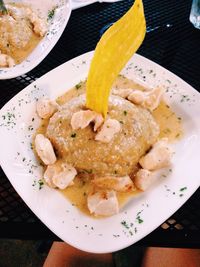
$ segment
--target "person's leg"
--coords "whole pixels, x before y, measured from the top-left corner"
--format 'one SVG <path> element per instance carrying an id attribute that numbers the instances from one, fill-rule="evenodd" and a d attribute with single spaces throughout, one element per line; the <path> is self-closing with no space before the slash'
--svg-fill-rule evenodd
<path id="1" fill-rule="evenodd" d="M 112 262 L 112 254 L 93 254 L 84 252 L 73 247 L 63 242 L 54 242 L 51 248 L 43 266 L 44 267 L 114 267 L 113 263 Z"/>
<path id="2" fill-rule="evenodd" d="M 200 250 L 198 249 L 187 249 L 167 248 L 148 248 L 144 256 L 143 261 L 142 267 L 200 267 Z"/>

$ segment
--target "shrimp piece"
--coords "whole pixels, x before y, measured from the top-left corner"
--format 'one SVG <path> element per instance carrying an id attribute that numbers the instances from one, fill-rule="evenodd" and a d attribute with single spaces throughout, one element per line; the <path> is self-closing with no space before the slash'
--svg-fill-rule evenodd
<path id="1" fill-rule="evenodd" d="M 52 145 L 49 139 L 47 138 L 42 134 L 37 134 L 35 140 L 35 145 L 36 151 L 41 160 L 45 163 L 43 164 L 49 165 L 55 163 L 56 159 L 55 153 Z"/>
<path id="2" fill-rule="evenodd" d="M 51 117 L 58 109 L 58 104 L 54 101 L 50 100 L 46 98 L 41 98 L 41 100 L 40 98 L 36 104 L 36 108 L 37 114 L 38 114 L 40 118 L 47 119 Z"/>
<path id="3" fill-rule="evenodd" d="M 134 191 L 134 185 L 131 179 L 127 174 L 126 176 L 120 177 L 109 176 L 105 177 L 99 177 L 93 180 L 92 179 L 92 183 L 96 186 L 100 188 L 109 189 L 110 189 L 121 192 L 127 192 Z"/>
<path id="4" fill-rule="evenodd" d="M 113 138 L 116 133 L 120 132 L 121 128 L 120 122 L 114 119 L 107 119 L 104 123 L 100 130 L 95 137 L 95 140 L 98 141 L 105 143 L 109 143 Z"/>
<path id="5" fill-rule="evenodd" d="M 44 174 L 44 179 L 49 186 L 53 188 L 65 189 L 67 187 L 73 185 L 73 180 L 77 174 L 77 172 L 75 168 L 68 164 L 65 163 L 61 165 L 61 168 L 58 168 L 58 166 L 54 164 L 48 166 Z"/>
<path id="6" fill-rule="evenodd" d="M 134 178 L 134 183 L 137 188 L 143 191 L 146 191 L 153 183 L 156 179 L 155 173 L 145 169 L 140 169 L 136 174 L 136 176 Z"/>
<path id="7" fill-rule="evenodd" d="M 94 131 L 98 131 L 96 130 L 100 127 L 104 120 L 102 115 L 94 111 L 88 110 L 80 111 L 79 111 L 73 114 L 71 120 L 71 125 L 73 129 L 73 130 L 80 129 L 78 128 L 82 129 L 86 128 L 91 122 L 94 122 Z"/>
<path id="8" fill-rule="evenodd" d="M 117 198 L 116 193 L 115 191 L 98 191 L 98 192 L 90 194 L 87 199 L 87 202 L 88 208 L 91 214 L 93 214 L 96 216 L 110 216 L 118 213 L 119 211 L 119 206 Z"/>
<path id="9" fill-rule="evenodd" d="M 139 162 L 142 167 L 143 168 L 149 170 L 155 170 L 163 168 L 169 166 L 171 162 L 172 152 L 172 151 L 168 145 L 168 139 L 166 138 L 164 138 L 154 144 L 152 148 L 146 155 L 141 158 Z"/>
<path id="10" fill-rule="evenodd" d="M 134 90 L 135 89 L 131 89 L 127 88 L 129 89 L 112 89 L 112 94 L 115 95 L 119 96 L 123 98 L 127 98 Z"/>
<path id="11" fill-rule="evenodd" d="M 152 111 L 157 108 L 161 100 L 163 93 L 163 89 L 159 87 L 155 87 L 157 88 L 150 90 L 152 91 L 143 91 L 137 90 L 133 92 L 128 96 L 128 101 L 129 99 L 132 103 L 143 106 L 143 107 L 148 109 L 151 111 Z"/>
<path id="12" fill-rule="evenodd" d="M 0 52 L 0 67 L 12 67 L 16 64 L 15 63 L 14 59 L 10 56 L 6 54 L 1 53 L 1 50 Z"/>

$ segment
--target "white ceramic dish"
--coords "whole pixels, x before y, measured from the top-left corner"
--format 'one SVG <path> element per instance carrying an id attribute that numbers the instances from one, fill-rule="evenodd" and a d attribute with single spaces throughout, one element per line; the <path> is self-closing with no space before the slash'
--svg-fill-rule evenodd
<path id="1" fill-rule="evenodd" d="M 72 10 L 73 10 L 89 5 L 97 2 L 102 3 L 111 3 L 120 1 L 122 0 L 74 0 L 70 1 L 72 2 Z"/>
<path id="2" fill-rule="evenodd" d="M 33 8 L 33 10 L 37 10 L 44 18 L 48 18 L 48 12 L 52 10 L 53 8 L 57 6 L 53 19 L 48 21 L 48 31 L 44 38 L 40 42 L 30 55 L 20 64 L 16 65 L 11 68 L 0 68 L 0 79 L 8 79 L 17 77 L 28 72 L 34 68 L 45 58 L 55 45 L 61 36 L 66 26 L 70 16 L 71 12 L 71 0 L 53 0 L 39 1 L 27 0 L 25 4 L 30 4 Z M 16 0 L 13 2 L 25 2 L 20 0 Z M 7 0 L 5 2 L 6 4 L 13 1 Z"/>
<path id="3" fill-rule="evenodd" d="M 93 52 L 90 52 L 71 60 L 48 73 L 27 87 L 7 103 L 0 112 L 0 145 L 1 149 L 0 156 L 0 163 L 5 173 L 17 192 L 31 209 L 55 234 L 68 243 L 82 250 L 98 253 L 111 252 L 124 248 L 136 242 L 148 234 L 160 225 L 178 209 L 193 194 L 200 184 L 199 167 L 200 135 L 200 94 L 182 80 L 162 67 L 143 57 L 136 54 L 129 62 L 122 73 L 130 78 L 144 79 L 152 85 L 160 84 L 166 87 L 165 99 L 180 118 L 182 118 L 184 130 L 184 137 L 179 141 L 173 144 L 174 152 L 172 171 L 168 169 L 164 171 L 167 177 L 161 179 L 146 192 L 138 195 L 129 202 L 117 215 L 102 219 L 94 219 L 82 213 L 57 191 L 44 186 L 40 191 L 38 182 L 42 174 L 41 168 L 37 163 L 30 145 L 32 140 L 32 136 L 40 121 L 35 112 L 36 99 L 44 95 L 54 99 L 82 80 L 86 78 Z"/>

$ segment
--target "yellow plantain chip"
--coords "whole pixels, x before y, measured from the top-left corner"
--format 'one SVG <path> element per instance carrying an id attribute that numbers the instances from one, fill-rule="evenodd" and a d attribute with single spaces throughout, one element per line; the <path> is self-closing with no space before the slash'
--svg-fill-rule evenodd
<path id="1" fill-rule="evenodd" d="M 146 25 L 143 6 L 142 0 L 135 0 L 135 2 L 128 12 L 108 29 L 103 35 L 97 45 L 95 51 L 94 56 L 91 63 L 88 77 L 86 87 L 86 106 L 90 109 L 102 114 L 106 117 L 108 106 L 108 100 L 111 88 L 117 76 L 122 69 L 126 64 L 133 54 L 135 53 L 142 43 L 145 36 L 146 30 Z"/>

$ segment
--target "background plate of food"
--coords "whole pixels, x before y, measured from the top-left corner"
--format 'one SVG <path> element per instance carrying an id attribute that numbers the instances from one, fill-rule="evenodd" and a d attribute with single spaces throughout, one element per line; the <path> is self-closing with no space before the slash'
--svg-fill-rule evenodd
<path id="1" fill-rule="evenodd" d="M 48 54 L 57 42 L 65 28 L 71 13 L 71 5 L 69 0 L 37 1 L 27 0 L 29 1 L 23 1 L 19 0 L 13 1 L 6 0 L 5 2 L 8 13 L 1 14 L 0 19 L 0 79 L 8 79 L 16 77 L 28 72 L 38 65 Z"/>
<path id="2" fill-rule="evenodd" d="M 0 144 L 1 148 L 0 163 L 5 173 L 15 189 L 29 207 L 44 224 L 59 237 L 66 242 L 82 250 L 97 253 L 113 252 L 124 248 L 136 242 L 154 230 L 182 206 L 198 187 L 200 182 L 199 173 L 200 127 L 199 117 L 200 111 L 200 94 L 181 79 L 157 64 L 139 55 L 135 54 L 128 63 L 119 76 L 113 88 L 113 93 L 123 89 L 133 90 L 142 88 L 146 90 L 145 94 L 149 94 L 150 90 L 158 86 L 164 89 L 163 100 L 151 114 L 159 124 L 162 138 L 168 138 L 171 151 L 173 151 L 170 165 L 155 171 L 156 175 L 154 181 L 147 190 L 139 184 L 135 186 L 145 191 L 137 189 L 130 194 L 120 193 L 117 198 L 122 203 L 117 210 L 111 210 L 110 216 L 98 216 L 92 208 L 87 206 L 88 192 L 85 184 L 93 171 L 84 166 L 79 181 L 75 181 L 73 185 L 69 183 L 70 177 L 68 181 L 69 187 L 63 190 L 52 188 L 58 182 L 58 188 L 63 186 L 55 178 L 53 186 L 47 175 L 44 181 L 44 166 L 35 155 L 35 142 L 36 131 L 40 125 L 40 134 L 45 132 L 47 120 L 39 118 L 36 108 L 38 101 L 44 97 L 52 100 L 52 107 L 62 111 L 62 105 L 71 98 L 84 93 L 84 81 L 87 76 L 93 52 L 90 52 L 71 60 L 51 71 L 27 87 L 13 98 L 0 111 L 0 133 L 1 137 Z M 121 114 L 121 130 L 124 127 L 131 103 L 123 99 L 129 106 Z M 69 143 L 77 140 L 82 129 L 74 130 L 68 137 Z M 86 128 L 96 136 L 92 131 L 94 125 L 90 124 Z M 129 137 L 122 140 L 131 146 Z M 87 148 L 87 142 L 94 142 L 91 137 L 84 143 Z M 65 124 L 64 130 L 70 128 L 70 124 Z M 89 155 L 87 155 L 83 163 L 87 163 Z M 113 168 L 113 175 L 118 175 L 117 171 Z M 73 91 L 65 93 L 74 86 Z M 90 154 L 95 155 L 95 151 L 91 150 Z M 76 155 L 76 149 L 71 155 Z M 120 96 L 111 96 L 116 97 L 119 101 Z M 135 176 L 131 177 L 134 183 Z M 58 149 L 55 156 L 58 157 Z M 107 197 L 113 199 L 113 195 Z M 108 148 L 110 143 L 105 144 Z M 57 103 L 53 101 L 58 98 Z M 107 209 L 107 204 L 103 207 Z"/>

